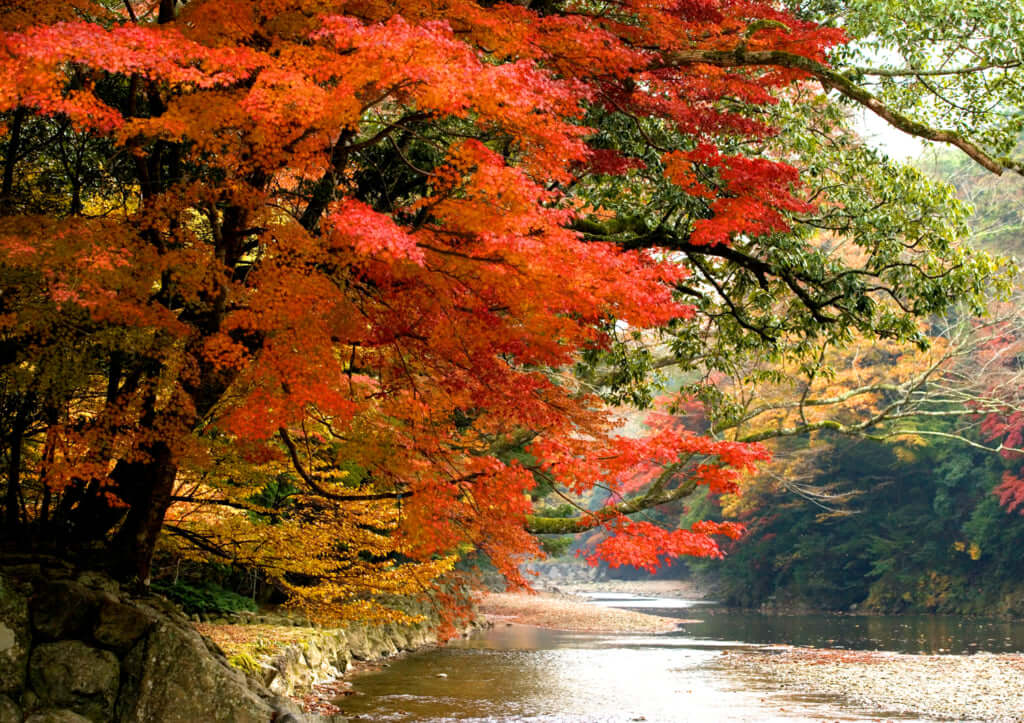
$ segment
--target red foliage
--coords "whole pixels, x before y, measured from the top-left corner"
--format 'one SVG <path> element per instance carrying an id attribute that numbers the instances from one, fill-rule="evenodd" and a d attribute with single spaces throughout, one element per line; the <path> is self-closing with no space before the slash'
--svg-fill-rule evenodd
<path id="1" fill-rule="evenodd" d="M 723 552 L 712 535 L 722 535 L 735 540 L 744 535 L 745 529 L 740 523 L 703 521 L 695 524 L 689 530 L 668 530 L 644 521 L 634 521 L 622 518 L 609 526 L 612 534 L 596 544 L 592 553 L 585 558 L 592 567 L 604 561 L 613 568 L 625 565 L 641 568 L 653 573 L 665 562 L 680 556 L 723 557 Z"/>
<path id="2" fill-rule="evenodd" d="M 100 457 L 97 475 L 159 437 L 171 447 L 178 470 L 201 464 L 218 434 L 236 438 L 250 459 L 285 459 L 278 437 L 286 429 L 307 449 L 329 439 L 331 458 L 365 469 L 375 491 L 407 490 L 402 513 L 403 555 L 425 560 L 468 543 L 484 550 L 514 580 L 520 556 L 538 551 L 524 527 L 534 475 L 522 464 L 500 461 L 488 446 L 525 428 L 537 434 L 529 448 L 541 471 L 576 493 L 600 481 L 627 491 L 639 468 L 662 466 L 690 453 L 714 458 L 693 473 L 715 492 L 734 491 L 738 474 L 766 456 L 764 449 L 662 428 L 643 440 L 610 436 L 611 418 L 596 399 L 562 387 L 543 370 L 571 365 L 582 349 L 609 345 L 608 319 L 647 329 L 691 314 L 673 298 L 672 284 L 684 275 L 668 255 L 622 251 L 616 245 L 588 242 L 569 229 L 578 205 L 563 189 L 589 174 L 623 173 L 640 161 L 587 145 L 594 132 L 581 122 L 587 106 L 597 105 L 670 123 L 693 135 L 694 150 L 668 153 L 666 175 L 688 193 L 711 199 L 712 217 L 696 222 L 695 243 L 726 244 L 735 236 L 785 230 L 784 211 L 803 210 L 796 171 L 782 163 L 719 154 L 715 134 L 765 135 L 771 130 L 716 103 L 723 97 L 754 103 L 773 103 L 772 90 L 800 77 L 792 71 L 748 68 L 741 72 L 672 60 L 679 50 L 777 49 L 818 59 L 841 35 L 791 18 L 767 3 L 738 0 L 630 0 L 614 13 L 591 14 L 583 4 L 549 16 L 518 5 L 415 1 L 192 0 L 170 23 L 134 22 L 123 11 L 90 5 L 96 23 L 61 15 L 44 0 L 38 12 L 14 11 L 0 22 L 0 112 L 23 107 L 42 117 L 67 117 L 84 133 L 104 137 L 143 167 L 173 146 L 183 175 L 161 181 L 140 174 L 133 207 L 98 218 L 0 217 L 0 260 L 9 267 L 37 271 L 52 314 L 69 311 L 136 336 L 131 351 L 149 358 L 157 411 L 140 402 L 120 410 L 154 434 L 126 434 L 116 443 L 80 440 Z M 661 556 L 721 554 L 711 535 L 737 536 L 739 527 L 705 522 L 685 532 L 617 518 L 595 554 L 612 563 L 653 567 Z M 380 201 L 351 179 L 371 166 L 360 154 L 370 148 L 393 149 L 396 161 L 427 181 L 423 192 Z M 424 169 L 393 138 L 407 132 L 440 147 L 443 160 Z M 128 90 L 151 101 L 148 113 L 123 100 Z M 750 23 L 766 18 L 781 21 L 747 33 Z M 118 82 L 124 94 L 102 92 Z M 330 200 L 317 204 L 321 185 Z"/>

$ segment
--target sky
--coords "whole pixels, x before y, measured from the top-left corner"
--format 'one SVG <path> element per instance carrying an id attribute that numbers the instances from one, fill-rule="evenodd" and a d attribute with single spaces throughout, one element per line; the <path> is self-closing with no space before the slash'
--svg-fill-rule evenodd
<path id="1" fill-rule="evenodd" d="M 872 146 L 881 150 L 894 159 L 905 160 L 913 159 L 920 155 L 926 147 L 925 143 L 919 139 L 894 128 L 871 111 L 867 109 L 861 109 L 855 119 L 855 126 L 864 139 Z"/>

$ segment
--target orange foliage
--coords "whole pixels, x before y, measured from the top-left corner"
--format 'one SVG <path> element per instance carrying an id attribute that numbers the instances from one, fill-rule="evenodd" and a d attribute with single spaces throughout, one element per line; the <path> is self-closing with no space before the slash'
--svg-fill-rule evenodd
<path id="1" fill-rule="evenodd" d="M 604 14 L 572 1 L 558 13 L 466 0 L 192 0 L 175 14 L 175 2 L 110 4 L 43 1 L 0 11 L 0 113 L 26 109 L 38 119 L 68 119 L 85 139 L 100 139 L 135 168 L 121 180 L 133 203 L 106 215 L 13 213 L 0 216 L 0 261 L 30 278 L 35 295 L 15 301 L 2 321 L 5 332 L 29 340 L 36 362 L 55 345 L 90 347 L 93 367 L 61 399 L 62 421 L 51 423 L 40 478 L 68 515 L 125 506 L 98 535 L 117 529 L 135 548 L 135 573 L 146 577 L 154 537 L 164 523 L 179 548 L 258 567 L 321 613 L 368 592 L 410 592 L 448 571 L 459 553 L 479 549 L 513 582 L 523 559 L 540 551 L 524 527 L 537 472 L 578 493 L 603 480 L 627 480 L 638 464 L 668 465 L 682 454 L 709 458 L 693 474 L 717 491 L 734 490 L 736 474 L 766 456 L 761 448 L 665 430 L 640 440 L 613 437 L 613 420 L 598 399 L 563 386 L 547 370 L 571 365 L 583 349 L 608 347 L 610 320 L 643 329 L 690 317 L 672 291 L 684 274 L 669 256 L 585 241 L 568 224 L 588 209 L 565 190 L 588 173 L 623 172 L 636 162 L 600 155 L 582 118 L 593 105 L 658 120 L 693 134 L 694 149 L 670 157 L 668 174 L 687 193 L 713 197 L 713 217 L 699 221 L 694 240 L 708 244 L 785 228 L 782 211 L 801 209 L 795 171 L 783 164 L 718 154 L 716 134 L 764 135 L 770 130 L 715 101 L 774 102 L 771 91 L 801 77 L 797 71 L 747 68 L 740 72 L 672 61 L 678 50 L 776 49 L 820 60 L 840 34 L 795 20 L 769 4 L 742 0 L 631 0 Z M 648 566 L 661 554 L 719 554 L 712 534 L 736 535 L 735 528 L 709 525 L 668 533 L 615 516 L 597 555 Z M 285 478 L 295 491 L 277 507 L 257 502 L 259 491 Z M 526 431 L 535 466 L 498 452 Z M 694 168 L 717 172 L 722 183 L 713 189 L 696 181 Z M 405 155 L 413 141 L 436 154 Z"/>

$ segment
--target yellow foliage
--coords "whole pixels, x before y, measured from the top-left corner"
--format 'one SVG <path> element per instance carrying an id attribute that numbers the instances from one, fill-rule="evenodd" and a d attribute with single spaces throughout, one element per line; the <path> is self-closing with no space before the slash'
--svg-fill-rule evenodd
<path id="1" fill-rule="evenodd" d="M 282 472 L 279 465 L 271 462 L 258 469 L 264 473 L 254 475 L 252 465 L 247 466 L 249 484 L 226 487 L 213 483 L 218 478 L 239 479 L 245 477 L 231 469 L 232 463 L 221 455 L 221 465 L 198 479 L 214 479 L 189 485 L 195 503 L 176 502 L 166 516 L 172 528 L 187 530 L 187 536 L 164 536 L 163 549 L 186 560 L 207 561 L 208 551 L 190 542 L 198 537 L 211 547 L 229 552 L 234 564 L 261 571 L 264 578 L 289 595 L 288 606 L 301 610 L 310 618 L 329 625 L 349 620 L 408 623 L 420 620 L 375 601 L 379 596 L 410 596 L 425 593 L 433 582 L 453 569 L 457 555 L 434 555 L 426 559 L 415 559 L 400 533 L 402 515 L 401 506 L 372 499 L 352 499 L 330 506 L 313 497 L 293 492 L 289 498 L 292 507 L 275 509 L 253 502 L 254 497 Z M 321 486 L 336 494 L 352 493 L 343 486 L 350 474 L 342 468 L 322 475 Z M 227 502 L 231 504 L 203 504 L 208 500 Z"/>
<path id="2" fill-rule="evenodd" d="M 916 461 L 917 455 L 910 449 L 904 446 L 897 446 L 892 450 L 897 459 L 906 464 L 910 464 Z"/>
<path id="3" fill-rule="evenodd" d="M 971 560 L 976 561 L 980 559 L 982 552 L 979 545 L 975 542 L 967 543 L 963 541 L 957 541 L 953 543 L 953 549 L 958 552 L 965 552 L 969 556 Z"/>

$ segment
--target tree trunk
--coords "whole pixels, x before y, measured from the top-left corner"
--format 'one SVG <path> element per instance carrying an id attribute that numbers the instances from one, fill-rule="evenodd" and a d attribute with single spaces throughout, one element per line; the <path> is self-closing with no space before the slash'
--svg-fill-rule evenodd
<path id="1" fill-rule="evenodd" d="M 10 448 L 8 462 L 7 487 L 5 498 L 5 535 L 13 538 L 17 536 L 20 529 L 19 508 L 19 493 L 23 436 L 27 426 L 27 410 L 28 404 L 26 400 L 22 405 L 17 414 L 10 437 Z"/>
<path id="2" fill-rule="evenodd" d="M 150 449 L 151 461 L 144 463 L 132 463 L 121 465 L 113 473 L 120 497 L 130 503 L 128 514 L 112 542 L 116 571 L 124 579 L 134 579 L 143 586 L 148 586 L 153 554 L 171 498 L 177 471 L 170 448 L 163 442 L 155 442 Z"/>
<path id="3" fill-rule="evenodd" d="M 13 119 L 9 128 L 9 138 L 5 155 L 5 160 L 0 188 L 0 212 L 4 211 L 5 207 L 13 204 L 14 172 L 20 150 L 20 140 L 22 127 L 27 115 L 27 109 L 19 106 L 15 112 Z"/>

